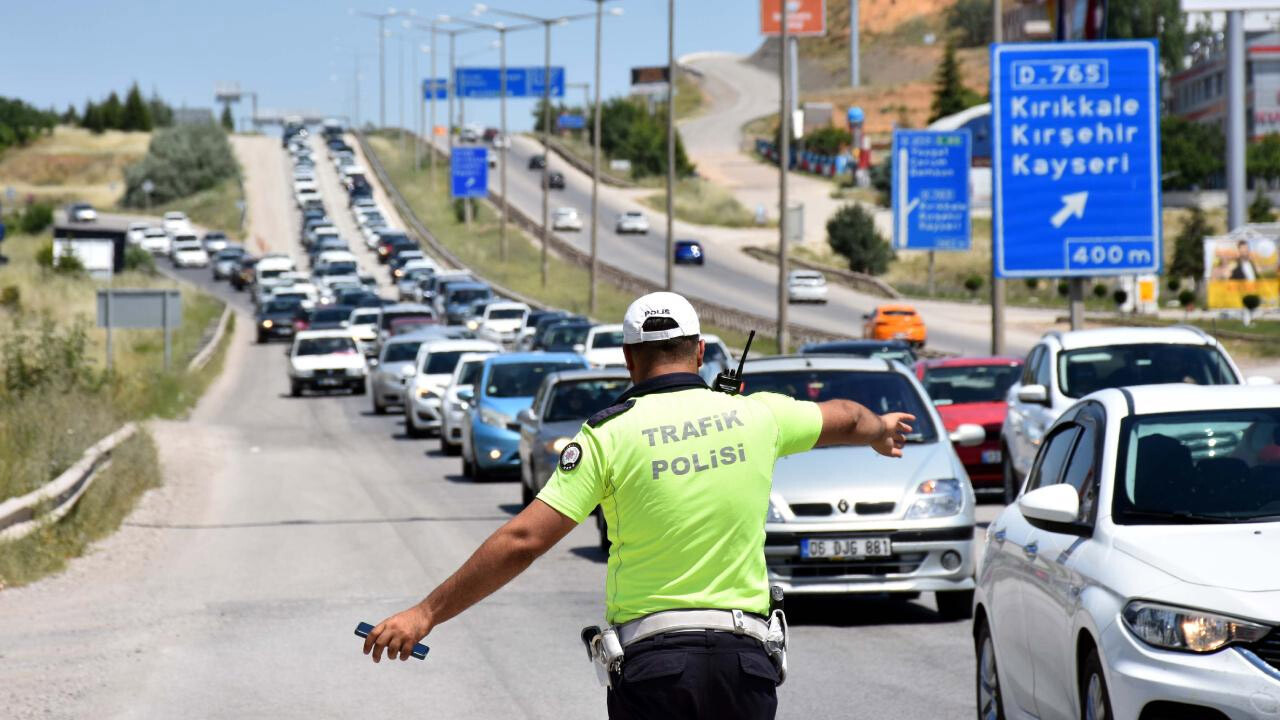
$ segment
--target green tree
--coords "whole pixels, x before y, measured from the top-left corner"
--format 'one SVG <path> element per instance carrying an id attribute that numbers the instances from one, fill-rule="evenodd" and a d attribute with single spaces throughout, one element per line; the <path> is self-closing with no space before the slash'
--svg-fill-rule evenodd
<path id="1" fill-rule="evenodd" d="M 993 10 L 991 0 L 959 0 L 946 10 L 945 17 L 946 27 L 960 47 L 974 47 L 988 45 L 992 39 L 992 16 Z"/>
<path id="2" fill-rule="evenodd" d="M 150 131 L 153 125 L 149 108 L 142 98 L 136 81 L 127 93 L 122 115 L 122 129 L 132 131 Z"/>
<path id="3" fill-rule="evenodd" d="M 828 221 L 826 225 L 828 242 L 833 251 L 847 259 L 850 270 L 875 275 L 884 273 L 894 256 L 891 246 L 877 231 L 872 215 L 859 204 L 845 204 Z"/>
<path id="4" fill-rule="evenodd" d="M 102 123 L 105 129 L 111 129 L 118 130 L 123 128 L 123 124 L 124 108 L 116 92 L 112 91 L 101 106 L 100 111 L 102 115 Z"/>
<path id="5" fill-rule="evenodd" d="M 66 111 L 65 111 L 60 118 L 60 122 L 69 125 L 78 125 L 80 121 L 79 114 L 74 104 L 69 104 Z"/>
<path id="6" fill-rule="evenodd" d="M 1193 122 L 1177 116 L 1166 116 L 1161 121 L 1161 168 L 1167 179 L 1162 182 L 1166 190 L 1189 189 L 1206 185 L 1224 171 L 1225 140 L 1222 132 L 1217 126 Z"/>
<path id="7" fill-rule="evenodd" d="M 935 86 L 929 122 L 957 113 L 981 102 L 981 96 L 963 85 L 960 64 L 956 54 L 954 41 L 948 41 L 943 58 L 935 77 Z"/>
<path id="8" fill-rule="evenodd" d="M 852 143 L 852 137 L 849 131 L 834 127 L 822 127 L 804 135 L 803 143 L 806 150 L 821 155 L 832 156 L 837 154 L 844 147 Z"/>
<path id="9" fill-rule="evenodd" d="M 1166 74 L 1182 70 L 1187 47 L 1188 33 L 1179 0 L 1121 0 L 1107 3 L 1106 22 L 1108 39 L 1121 39 L 1158 38 L 1162 69 Z"/>
<path id="10" fill-rule="evenodd" d="M 1271 200 L 1264 192 L 1260 185 L 1256 191 L 1254 199 L 1248 207 L 1248 218 L 1249 222 L 1258 223 L 1263 223 L 1272 222 L 1273 218 L 1272 210 L 1273 206 Z"/>
<path id="11" fill-rule="evenodd" d="M 1197 206 L 1192 206 L 1190 215 L 1174 239 L 1174 254 L 1169 266 L 1169 273 L 1175 277 L 1192 278 L 1198 285 L 1204 273 L 1203 239 L 1212 233 L 1203 210 Z"/>
<path id="12" fill-rule="evenodd" d="M 153 125 L 153 127 L 167 127 L 173 125 L 173 113 L 172 108 L 168 105 L 154 92 L 148 102 L 149 109 Z"/>
<path id="13" fill-rule="evenodd" d="M 149 178 L 155 185 L 150 199 L 155 205 L 211 188 L 223 181 L 238 176 L 239 170 L 226 133 L 215 124 L 178 126 L 159 129 L 152 134 L 146 157 L 125 170 L 126 189 L 123 204 L 130 207 L 143 207 L 147 199 L 141 188 L 143 182 Z"/>
<path id="14" fill-rule="evenodd" d="M 1248 175 L 1255 178 L 1261 178 L 1271 182 L 1280 179 L 1280 134 L 1272 133 L 1249 145 L 1246 155 L 1246 167 Z"/>
<path id="15" fill-rule="evenodd" d="M 229 103 L 224 105 L 220 118 L 221 127 L 228 132 L 234 132 L 235 128 L 234 122 Z"/>
<path id="16" fill-rule="evenodd" d="M 91 101 L 87 101 L 81 119 L 81 126 L 86 129 L 94 133 L 102 133 L 106 128 L 103 115 L 101 111 L 100 106 Z"/>

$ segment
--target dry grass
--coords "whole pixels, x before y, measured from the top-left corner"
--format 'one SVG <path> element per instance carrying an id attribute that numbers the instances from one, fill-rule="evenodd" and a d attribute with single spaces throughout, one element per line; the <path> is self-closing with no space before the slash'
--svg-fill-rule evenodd
<path id="1" fill-rule="evenodd" d="M 727 190 L 704 179 L 690 178 L 678 181 L 675 194 L 675 218 L 696 224 L 732 227 L 756 227 L 754 214 L 745 207 Z M 662 192 L 644 197 L 640 202 L 661 213 L 666 213 L 666 193 Z"/>
<path id="2" fill-rule="evenodd" d="M 243 230 L 241 222 L 242 212 L 235 204 L 243 199 L 243 191 L 239 179 L 231 178 L 214 187 L 168 203 L 162 208 L 158 207 L 153 210 L 157 214 L 171 210 L 184 211 L 193 222 L 206 228 L 223 230 L 233 237 L 239 239 L 243 239 Z"/>
<path id="3" fill-rule="evenodd" d="M 87 201 L 101 207 L 109 207 L 116 203 L 124 191 L 124 168 L 138 161 L 145 154 L 150 138 L 150 133 L 108 131 L 97 136 L 84 129 L 59 125 L 51 136 L 44 137 L 26 147 L 13 149 L 0 156 L 0 186 L 13 187 L 20 197 L 30 196 L 55 202 L 74 199 Z"/>

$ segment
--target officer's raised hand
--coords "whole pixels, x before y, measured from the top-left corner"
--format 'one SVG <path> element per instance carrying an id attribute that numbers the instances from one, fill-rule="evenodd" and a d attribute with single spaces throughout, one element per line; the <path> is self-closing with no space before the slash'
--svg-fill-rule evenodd
<path id="1" fill-rule="evenodd" d="M 368 635 L 365 639 L 363 651 L 368 656 L 372 651 L 372 660 L 379 663 L 384 650 L 389 660 L 401 659 L 406 660 L 410 657 L 413 647 L 429 633 L 433 625 L 428 613 L 419 604 L 381 621 Z"/>
<path id="2" fill-rule="evenodd" d="M 899 412 L 877 415 L 865 407 L 853 401 L 839 399 L 818 403 L 824 424 L 816 446 L 845 445 L 863 445 L 872 447 L 877 453 L 890 457 L 901 457 L 906 438 L 912 431 L 910 423 L 915 421 L 915 416 Z"/>
<path id="3" fill-rule="evenodd" d="M 908 435 L 912 432 L 911 422 L 915 421 L 915 416 L 907 413 L 896 412 L 878 416 L 883 426 L 881 437 L 869 445 L 880 454 L 890 457 L 900 457 Z"/>

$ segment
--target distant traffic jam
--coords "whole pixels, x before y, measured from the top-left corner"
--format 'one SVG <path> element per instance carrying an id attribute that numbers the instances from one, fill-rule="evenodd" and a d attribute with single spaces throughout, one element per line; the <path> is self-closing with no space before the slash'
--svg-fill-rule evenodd
<path id="1" fill-rule="evenodd" d="M 929 340 L 924 318 L 908 303 L 885 303 L 864 315 L 860 338 L 804 345 L 793 355 L 747 359 L 743 374 L 744 392 L 772 391 L 803 400 L 853 399 L 878 413 L 909 412 L 918 418 L 902 460 L 888 460 L 867 448 L 825 447 L 778 461 L 764 531 L 769 580 L 789 594 L 887 594 L 908 599 L 931 592 L 942 620 L 972 619 L 978 718 L 1203 717 L 1257 718 L 1280 712 L 1280 619 L 1276 563 L 1256 562 L 1277 550 L 1272 531 L 1280 520 L 1280 396 L 1261 379 L 1246 378 L 1220 342 L 1194 327 L 1126 328 L 1046 333 L 1025 357 L 917 357 Z M 290 126 L 282 140 L 292 167 L 305 271 L 287 254 L 253 255 L 214 232 L 198 239 L 181 214 L 166 214 L 163 227 L 130 226 L 129 240 L 184 267 L 203 267 L 254 299 L 256 343 L 287 342 L 287 388 L 292 396 L 343 391 L 366 396 L 374 415 L 398 415 L 409 438 L 435 438 L 443 455 L 459 456 L 461 475 L 474 480 L 517 478 L 522 505 L 533 501 L 580 425 L 628 388 L 620 326 L 505 299 L 474 273 L 442 266 L 374 200 L 373 186 L 336 122 L 314 137 L 304 126 Z M 654 480 L 741 461 L 751 448 L 716 445 L 715 433 L 737 419 L 720 415 L 692 424 L 649 427 L 640 442 L 688 445 L 688 452 L 653 469 Z M 796 269 L 787 280 L 791 302 L 825 302 L 827 289 L 822 273 Z M 324 198 L 315 174 L 322 146 L 347 191 L 344 198 Z M 1008 504 L 974 546 L 976 492 Z M 704 380 L 737 360 L 730 346 L 707 334 Z M 563 207 L 551 215 L 558 230 L 576 232 L 585 219 Z M 648 220 L 628 214 L 617 218 L 617 232 L 648 232 Z M 344 238 L 330 217 L 348 211 L 362 237 Z M 676 259 L 701 265 L 702 246 L 688 240 Z M 360 252 L 386 270 L 384 282 L 360 269 Z M 596 511 L 599 546 L 609 548 L 610 532 Z"/>

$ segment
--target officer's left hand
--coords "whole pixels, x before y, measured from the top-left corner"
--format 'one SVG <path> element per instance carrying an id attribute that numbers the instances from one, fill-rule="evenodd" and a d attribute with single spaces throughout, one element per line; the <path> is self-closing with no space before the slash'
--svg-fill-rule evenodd
<path id="1" fill-rule="evenodd" d="M 902 449 L 906 442 L 906 436 L 913 432 L 910 423 L 915 421 L 916 417 L 910 413 L 898 413 L 888 413 L 879 417 L 883 425 L 882 435 L 870 446 L 878 453 L 888 457 L 902 458 Z"/>
<path id="2" fill-rule="evenodd" d="M 412 655 L 413 646 L 429 634 L 434 624 L 426 611 L 416 605 L 386 619 L 377 625 L 365 639 L 363 651 L 367 656 L 372 650 L 374 663 L 379 663 L 384 649 L 389 659 L 407 660 Z"/>

